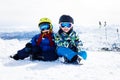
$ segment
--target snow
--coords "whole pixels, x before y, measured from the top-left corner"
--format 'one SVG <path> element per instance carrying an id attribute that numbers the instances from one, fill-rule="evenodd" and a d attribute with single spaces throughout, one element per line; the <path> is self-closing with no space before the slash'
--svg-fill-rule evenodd
<path id="1" fill-rule="evenodd" d="M 120 9 L 119 0 L 28 0 L 18 0 L 1 0 L 0 3 L 1 7 L 0 8 L 1 13 L 0 16 L 0 80 L 120 80 L 119 74 L 120 72 L 120 51 L 102 51 L 101 48 L 108 48 L 111 50 L 114 43 L 120 48 L 120 24 L 119 26 L 120 20 Z M 58 60 L 50 62 L 38 61 L 30 61 L 28 57 L 24 60 L 15 61 L 15 60 L 9 58 L 10 55 L 15 55 L 18 50 L 22 49 L 25 45 L 35 34 L 39 33 L 38 23 L 40 18 L 45 17 L 47 17 L 51 19 L 53 24 L 55 27 L 53 28 L 54 32 L 57 32 L 58 28 L 58 22 L 59 18 L 62 14 L 66 14 L 71 15 L 74 19 L 75 25 L 74 29 L 78 34 L 78 35 L 83 42 L 84 46 L 83 46 L 86 51 L 87 51 L 88 57 L 86 61 L 82 60 L 81 63 L 83 65 L 64 64 L 62 63 Z M 100 20 L 102 23 L 101 29 L 98 23 Z M 107 21 L 107 26 L 103 26 L 104 21 Z M 106 31 L 105 33 L 105 29 L 107 29 Z M 119 30 L 117 33 L 117 29 Z"/>
<path id="2" fill-rule="evenodd" d="M 3 36 L 5 38 L 1 38 L 0 41 L 0 80 L 120 80 L 119 74 L 120 70 L 120 52 L 108 51 L 101 51 L 100 48 L 104 46 L 106 46 L 106 41 L 104 33 L 104 28 L 103 26 L 100 30 L 98 26 L 94 27 L 90 27 L 76 26 L 75 29 L 79 34 L 78 34 L 83 42 L 84 42 L 84 48 L 86 49 L 88 56 L 87 60 L 82 60 L 81 65 L 65 64 L 62 63 L 58 60 L 50 62 L 38 61 L 30 61 L 29 58 L 28 58 L 24 60 L 15 61 L 15 60 L 9 58 L 9 55 L 14 55 L 18 50 L 22 49 L 25 45 L 30 39 L 30 36 L 29 38 L 19 37 L 20 35 L 21 37 L 21 33 L 26 34 L 26 29 L 27 27 L 21 29 L 21 31 L 20 32 L 18 28 L 11 28 L 11 31 L 9 28 L 10 33 L 13 35 L 9 34 L 7 36 L 11 36 L 9 37 L 16 35 L 13 33 L 19 31 L 17 38 L 14 37 L 13 39 L 9 38 L 6 38 L 6 36 Z M 117 35 L 115 31 L 117 27 L 119 30 L 119 26 L 108 25 L 107 28 L 109 34 L 108 37 L 110 39 L 106 40 L 111 44 L 118 39 L 117 38 L 115 35 Z M 8 31 L 4 31 L 7 29 L 5 28 L 3 28 L 0 34 L 8 32 L 9 33 Z M 37 31 L 35 30 L 37 29 L 28 31 L 28 33 L 31 33 L 33 31 Z M 111 38 L 111 36 L 113 37 L 115 38 Z M 57 29 L 57 27 L 54 28 Z"/>

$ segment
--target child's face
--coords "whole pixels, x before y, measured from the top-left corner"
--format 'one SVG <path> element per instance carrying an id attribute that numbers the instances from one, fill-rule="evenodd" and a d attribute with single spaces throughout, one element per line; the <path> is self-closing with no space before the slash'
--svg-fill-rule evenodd
<path id="1" fill-rule="evenodd" d="M 64 27 L 66 28 L 61 28 L 65 33 L 69 32 L 71 29 L 71 28 Z"/>
<path id="2" fill-rule="evenodd" d="M 40 28 L 41 32 L 44 33 L 49 33 L 50 31 L 50 24 L 48 23 L 42 23 L 39 28 Z"/>
<path id="3" fill-rule="evenodd" d="M 68 22 L 62 22 L 60 23 L 60 27 L 65 33 L 69 32 L 72 28 L 72 23 Z"/>
<path id="4" fill-rule="evenodd" d="M 42 33 L 49 33 L 50 30 L 43 30 Z"/>

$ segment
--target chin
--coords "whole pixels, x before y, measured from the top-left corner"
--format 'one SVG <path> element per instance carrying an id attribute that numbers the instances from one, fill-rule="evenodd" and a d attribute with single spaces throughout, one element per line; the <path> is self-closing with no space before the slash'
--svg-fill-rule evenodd
<path id="1" fill-rule="evenodd" d="M 63 32 L 68 33 L 70 31 L 65 31 Z"/>

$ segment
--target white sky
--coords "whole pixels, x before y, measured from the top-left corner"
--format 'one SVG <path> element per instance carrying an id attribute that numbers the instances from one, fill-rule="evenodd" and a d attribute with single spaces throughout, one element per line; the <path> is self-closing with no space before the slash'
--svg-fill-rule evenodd
<path id="1" fill-rule="evenodd" d="M 71 15 L 74 19 L 75 20 L 75 24 L 80 25 L 97 25 L 98 23 L 98 21 L 103 21 L 101 22 L 107 21 L 108 24 L 119 24 L 120 22 L 120 1 L 118 0 L 0 0 L 0 26 L 14 26 L 18 25 L 37 26 L 39 19 L 43 17 L 47 17 L 51 19 L 53 23 L 54 24 L 58 24 L 59 17 L 63 14 L 67 14 Z"/>

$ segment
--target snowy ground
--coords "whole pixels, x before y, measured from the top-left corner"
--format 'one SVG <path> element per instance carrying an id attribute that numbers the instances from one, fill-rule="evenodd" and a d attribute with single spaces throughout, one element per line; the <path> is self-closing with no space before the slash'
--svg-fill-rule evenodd
<path id="1" fill-rule="evenodd" d="M 88 55 L 88 57 L 86 61 L 82 61 L 83 65 L 78 65 L 66 64 L 60 63 L 57 59 L 57 61 L 50 62 L 36 61 L 33 62 L 28 59 L 16 61 L 12 59 L 9 58 L 9 55 L 12 55 L 16 53 L 17 51 L 25 46 L 26 42 L 30 41 L 24 37 L 22 37 L 24 38 L 18 37 L 24 34 L 18 33 L 19 36 L 17 36 L 14 34 L 13 33 L 17 31 L 15 28 L 15 31 L 11 31 L 12 35 L 6 34 L 7 38 L 4 36 L 0 39 L 0 80 L 120 80 L 119 74 L 120 72 L 120 52 L 106 51 L 100 51 L 100 49 L 102 46 L 106 46 L 107 45 L 103 45 L 105 41 L 104 38 L 104 28 L 98 29 L 100 28 L 91 28 L 86 30 L 86 28 L 82 28 L 76 27 L 76 29 L 75 29 L 79 34 L 80 37 L 84 43 L 84 46 L 87 51 Z M 111 32 L 113 33 L 109 35 L 109 43 L 110 43 L 114 42 L 117 38 L 115 35 L 115 27 L 114 25 L 114 29 L 110 27 L 108 30 L 109 32 L 107 33 L 111 33 Z M 27 33 L 23 30 L 19 31 L 25 34 L 27 34 L 30 32 Z M 6 31 L 3 29 L 5 32 L 3 33 L 10 32 L 8 31 L 10 30 Z M 3 34 L 2 28 L 0 34 Z M 14 38 L 12 39 L 10 38 L 14 36 Z M 111 37 L 111 36 L 113 37 L 114 36 L 113 40 Z M 9 40 L 8 38 L 9 35 Z"/>

